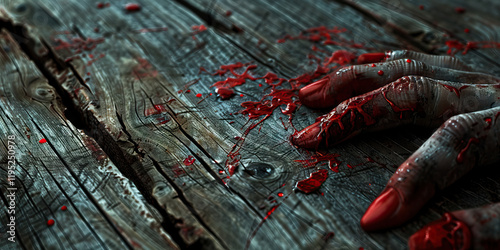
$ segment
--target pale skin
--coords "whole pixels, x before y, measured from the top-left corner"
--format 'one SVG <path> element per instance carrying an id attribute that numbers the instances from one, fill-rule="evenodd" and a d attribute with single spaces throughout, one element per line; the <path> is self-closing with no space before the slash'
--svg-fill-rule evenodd
<path id="1" fill-rule="evenodd" d="M 446 56 L 433 56 L 407 51 L 393 51 L 380 58 L 380 54 L 374 56 L 359 57 L 364 64 L 342 68 L 324 78 L 301 89 L 299 95 L 303 104 L 315 108 L 336 107 L 319 121 L 292 135 L 292 142 L 299 147 L 314 149 L 339 143 L 361 133 L 382 130 L 406 124 L 412 124 L 429 127 L 439 127 L 429 139 L 400 166 L 378 198 L 370 205 L 361 220 L 361 227 L 367 231 L 376 231 L 399 226 L 412 218 L 436 193 L 450 185 L 474 168 L 500 162 L 500 78 L 486 74 L 473 72 L 470 68 L 455 58 Z M 497 249 L 500 245 L 500 203 L 478 208 L 452 212 L 444 216 L 442 220 L 426 226 L 411 237 L 409 243 L 411 249 L 469 249 Z"/>

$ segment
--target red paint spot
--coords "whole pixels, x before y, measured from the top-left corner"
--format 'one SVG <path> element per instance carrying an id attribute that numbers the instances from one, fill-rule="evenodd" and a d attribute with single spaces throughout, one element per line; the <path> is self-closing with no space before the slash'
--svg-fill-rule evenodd
<path id="1" fill-rule="evenodd" d="M 202 96 L 201 92 L 200 94 L 199 92 L 197 95 L 196 93 L 196 97 L 201 98 Z"/>
<path id="2" fill-rule="evenodd" d="M 53 226 L 55 223 L 56 222 L 52 219 L 50 219 L 47 221 L 47 225 L 49 226 Z"/>
<path id="3" fill-rule="evenodd" d="M 312 192 L 318 189 L 327 178 L 328 176 L 328 170 L 322 169 L 315 172 L 311 173 L 309 178 L 297 182 L 296 187 L 301 191 L 307 194 Z"/>
<path id="4" fill-rule="evenodd" d="M 47 142 L 45 138 L 43 138 L 39 140 L 39 143 L 42 144 Z"/>
<path id="5" fill-rule="evenodd" d="M 469 33 L 471 31 L 467 28 L 465 28 L 464 31 L 465 33 Z"/>
<path id="6" fill-rule="evenodd" d="M 459 153 L 456 159 L 456 160 L 458 163 L 462 163 L 464 160 L 464 155 L 465 153 L 469 148 L 472 143 L 476 144 L 480 141 L 478 139 L 473 137 L 474 138 L 470 138 L 466 145 Z"/>
<path id="7" fill-rule="evenodd" d="M 407 64 L 408 63 L 411 63 L 413 61 L 410 59 L 406 59 Z"/>
<path id="8" fill-rule="evenodd" d="M 419 9 L 422 10 L 424 10 L 424 5 L 419 5 Z"/>
<path id="9" fill-rule="evenodd" d="M 384 73 L 382 70 L 380 70 L 376 73 L 378 73 L 378 75 L 382 76 Z"/>
<path id="10" fill-rule="evenodd" d="M 139 4 L 135 3 L 127 3 L 124 8 L 125 8 L 126 11 L 131 12 L 136 12 L 140 10 L 141 10 L 141 6 Z"/>
<path id="11" fill-rule="evenodd" d="M 66 206 L 62 206 L 61 209 L 62 211 L 66 211 L 67 209 L 67 207 Z"/>
<path id="12" fill-rule="evenodd" d="M 465 13 L 466 9 L 462 7 L 456 7 L 455 10 L 457 13 L 461 14 Z"/>
<path id="13" fill-rule="evenodd" d="M 283 197 L 285 195 L 281 192 L 279 193 L 278 194 L 279 197 Z"/>
<path id="14" fill-rule="evenodd" d="M 189 166 L 193 164 L 196 160 L 192 155 L 189 155 L 183 162 L 185 166 Z"/>

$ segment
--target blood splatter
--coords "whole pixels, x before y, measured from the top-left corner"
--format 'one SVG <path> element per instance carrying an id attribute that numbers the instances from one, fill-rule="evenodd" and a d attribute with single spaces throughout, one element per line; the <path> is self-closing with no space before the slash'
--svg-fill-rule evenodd
<path id="1" fill-rule="evenodd" d="M 354 41 L 343 38 L 340 34 L 347 32 L 347 29 L 343 28 L 334 27 L 330 29 L 324 26 L 320 26 L 318 27 L 312 27 L 300 32 L 297 36 L 293 36 L 288 34 L 281 38 L 276 41 L 279 43 L 283 43 L 289 40 L 306 40 L 314 42 L 320 42 L 325 45 L 333 45 L 354 48 L 361 48 L 365 45 L 356 43 Z M 336 40 L 332 39 L 336 37 Z"/>
<path id="2" fill-rule="evenodd" d="M 471 31 L 467 28 L 465 28 L 464 31 L 465 33 L 469 33 Z"/>
<path id="3" fill-rule="evenodd" d="M 485 126 L 485 129 L 490 129 L 491 128 L 492 118 L 490 117 L 488 117 L 483 120 L 488 124 L 486 128 Z"/>
<path id="4" fill-rule="evenodd" d="M 64 206 L 64 204 L 61 208 L 62 211 L 66 211 L 67 210 L 67 206 Z"/>
<path id="5" fill-rule="evenodd" d="M 380 76 L 384 75 L 384 71 L 380 70 L 376 73 Z"/>
<path id="6" fill-rule="evenodd" d="M 227 10 L 225 14 L 226 16 L 227 17 L 228 17 L 232 15 L 232 13 L 229 9 L 228 12 Z"/>
<path id="7" fill-rule="evenodd" d="M 56 222 L 52 219 L 50 219 L 47 221 L 47 225 L 49 226 L 53 226 L 55 223 Z"/>
<path id="8" fill-rule="evenodd" d="M 424 5 L 419 5 L 419 9 L 422 10 L 424 10 Z"/>
<path id="9" fill-rule="evenodd" d="M 466 145 L 459 153 L 456 159 L 456 160 L 458 163 L 462 163 L 464 160 L 464 155 L 465 153 L 469 148 L 472 143 L 476 144 L 480 141 L 476 138 L 472 137 L 473 138 L 470 138 Z"/>
<path id="10" fill-rule="evenodd" d="M 484 48 L 500 48 L 500 44 L 499 42 L 487 41 L 470 41 L 466 43 L 461 42 L 456 40 L 449 40 L 445 42 L 445 44 L 449 49 L 448 48 L 447 54 L 454 56 L 457 52 L 463 51 L 462 54 L 466 54 L 469 50 L 473 49 Z"/>
<path id="11" fill-rule="evenodd" d="M 442 84 L 440 84 L 451 92 L 453 92 L 458 96 L 456 97 L 460 97 L 460 90 L 454 87 L 449 85 Z"/>
<path id="12" fill-rule="evenodd" d="M 202 96 L 201 92 L 200 94 L 199 92 L 197 95 L 196 93 L 196 97 L 201 98 Z"/>
<path id="13" fill-rule="evenodd" d="M 190 155 L 185 159 L 184 159 L 183 163 L 185 166 L 189 166 L 193 164 L 196 160 L 194 156 Z"/>
<path id="14" fill-rule="evenodd" d="M 337 158 L 341 155 L 337 154 L 333 154 L 331 153 L 327 154 L 323 154 L 319 152 L 316 152 L 316 154 L 311 156 L 311 158 L 306 160 L 295 160 L 295 162 L 298 162 L 303 164 L 303 166 L 307 168 L 315 166 L 319 163 L 322 162 L 327 162 L 330 169 L 335 172 L 339 172 L 338 167 L 341 163 Z"/>
<path id="15" fill-rule="evenodd" d="M 408 63 L 411 63 L 413 61 L 410 59 L 406 59 L 407 64 Z"/>
<path id="16" fill-rule="evenodd" d="M 105 4 L 101 2 L 100 2 L 98 3 L 97 4 L 97 8 L 100 9 L 107 7 L 111 6 L 110 5 L 110 3 L 107 3 Z"/>
<path id="17" fill-rule="evenodd" d="M 136 12 L 141 10 L 141 6 L 137 3 L 127 3 L 124 7 L 126 11 L 131 12 Z"/>
<path id="18" fill-rule="evenodd" d="M 309 178 L 299 181 L 296 185 L 297 189 L 307 194 L 312 192 L 318 189 L 328 177 L 328 170 L 322 169 L 315 172 L 311 173 Z"/>
<path id="19" fill-rule="evenodd" d="M 39 143 L 42 144 L 47 142 L 48 141 L 44 138 L 43 138 L 39 140 Z"/>
<path id="20" fill-rule="evenodd" d="M 278 195 L 279 197 L 283 197 L 285 195 L 281 192 L 279 192 Z"/>

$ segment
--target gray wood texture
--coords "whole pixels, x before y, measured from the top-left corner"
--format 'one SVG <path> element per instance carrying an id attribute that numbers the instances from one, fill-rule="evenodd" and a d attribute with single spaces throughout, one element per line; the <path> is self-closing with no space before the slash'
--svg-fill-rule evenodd
<path id="1" fill-rule="evenodd" d="M 331 148 L 327 152 L 339 154 L 339 173 L 329 171 L 329 176 L 318 192 L 307 194 L 294 191 L 295 184 L 318 169 L 328 169 L 325 161 L 308 168 L 295 160 L 307 160 L 315 153 L 293 147 L 287 140 L 294 130 L 279 109 L 257 127 L 249 132 L 239 152 L 242 161 L 235 174 L 228 179 L 225 162 L 234 145 L 250 126 L 258 122 L 238 113 L 243 101 L 259 101 L 270 89 L 257 86 L 265 80 L 249 81 L 236 88 L 237 95 L 227 100 L 218 99 L 211 84 L 226 78 L 199 72 L 201 66 L 213 73 L 220 65 L 251 62 L 259 66 L 250 73 L 259 77 L 271 71 L 288 80 L 316 68 L 307 57 L 311 53 L 324 58 L 337 49 L 346 49 L 358 55 L 364 52 L 406 48 L 432 53 L 446 54 L 445 41 L 451 37 L 460 40 L 498 40 L 498 9 L 469 4 L 465 1 L 452 1 L 446 4 L 426 0 L 422 11 L 417 3 L 390 1 L 241 1 L 219 0 L 138 1 L 142 10 L 127 13 L 121 0 L 99 9 L 95 1 L 40 1 L 0 0 L 2 35 L 2 108 L 0 128 L 2 144 L 7 145 L 7 135 L 16 133 L 19 158 L 19 184 L 26 193 L 19 198 L 18 245 L 4 245 L 7 216 L 0 216 L 1 248 L 48 249 L 66 248 L 85 249 L 163 248 L 246 249 L 404 249 L 409 236 L 427 223 L 440 217 L 443 212 L 472 207 L 500 201 L 500 171 L 490 166 L 471 174 L 439 195 L 412 220 L 400 228 L 378 233 L 366 233 L 359 227 L 359 219 L 400 163 L 423 143 L 433 130 L 410 127 L 361 136 Z M 277 43 L 277 39 L 322 25 L 347 29 L 340 36 L 350 43 L 364 43 L 363 48 L 329 45 L 300 40 Z M 456 55 L 480 71 L 499 74 L 498 49 L 484 49 Z M 325 112 L 299 107 L 292 123 L 298 129 L 304 128 Z M 26 86 L 28 77 L 38 77 L 37 85 L 52 90 L 53 99 L 41 101 L 22 88 L 37 92 L 35 87 Z M 204 24 L 208 30 L 195 34 L 192 27 Z M 52 228 L 45 225 L 48 218 L 57 220 Z M 37 139 L 42 134 L 49 143 L 39 144 Z M 465 7 L 465 14 L 456 13 L 455 7 Z M 313 44 L 328 53 L 311 51 Z M 1 149 L 2 160 L 6 158 L 6 148 Z M 57 210 L 62 205 L 68 205 L 68 211 Z M 3 160 L 1 170 L 6 171 L 7 162 Z M 184 162 L 191 157 L 196 160 L 191 164 Z M 4 204 L 7 192 L 2 189 Z"/>

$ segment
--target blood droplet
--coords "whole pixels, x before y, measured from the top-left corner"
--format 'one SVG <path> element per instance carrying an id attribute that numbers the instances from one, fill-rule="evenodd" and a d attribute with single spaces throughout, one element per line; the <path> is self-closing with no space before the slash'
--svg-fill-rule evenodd
<path id="1" fill-rule="evenodd" d="M 67 206 L 62 206 L 61 209 L 62 211 L 66 211 L 67 210 Z"/>
<path id="2" fill-rule="evenodd" d="M 52 219 L 51 219 L 47 221 L 47 225 L 49 226 L 53 226 L 55 223 L 56 222 Z"/>
<path id="3" fill-rule="evenodd" d="M 419 9 L 422 10 L 424 10 L 424 5 L 419 5 Z"/>
<path id="4" fill-rule="evenodd" d="M 244 97 L 244 94 L 240 94 L 240 97 Z"/>
<path id="5" fill-rule="evenodd" d="M 406 59 L 407 64 L 408 63 L 411 63 L 413 61 L 410 59 Z"/>
<path id="6" fill-rule="evenodd" d="M 297 182 L 296 187 L 301 191 L 307 194 L 312 192 L 318 189 L 328 177 L 328 170 L 324 169 L 322 169 L 315 172 L 311 173 L 309 178 Z"/>
<path id="7" fill-rule="evenodd" d="M 43 138 L 39 140 L 40 141 L 38 142 L 42 144 L 47 142 L 45 138 Z"/>
<path id="8" fill-rule="evenodd" d="M 467 28 L 465 28 L 464 31 L 465 33 L 469 33 L 471 31 Z"/>
<path id="9" fill-rule="evenodd" d="M 201 98 L 202 96 L 201 92 L 200 94 L 199 92 L 197 95 L 196 93 L 196 97 Z"/>
<path id="10" fill-rule="evenodd" d="M 188 166 L 193 164 L 194 163 L 196 159 L 191 155 L 189 155 L 186 159 L 185 158 L 183 162 L 184 164 L 184 165 Z"/>
<path id="11" fill-rule="evenodd" d="M 234 90 L 231 89 L 226 87 L 220 87 L 216 89 L 216 93 L 218 94 L 221 99 L 228 99 L 234 95 Z"/>
<path id="12" fill-rule="evenodd" d="M 380 70 L 376 73 L 378 73 L 378 75 L 382 76 L 384 73 L 382 70 Z"/>
<path id="13" fill-rule="evenodd" d="M 129 12 L 135 12 L 140 10 L 141 8 L 141 6 L 139 4 L 135 3 L 127 3 L 125 6 L 125 10 L 127 10 Z"/>
<path id="14" fill-rule="evenodd" d="M 279 197 L 283 197 L 285 195 L 281 192 L 279 192 L 278 195 Z"/>

